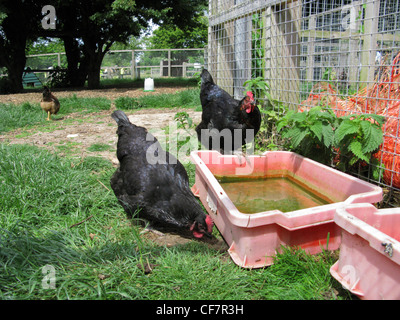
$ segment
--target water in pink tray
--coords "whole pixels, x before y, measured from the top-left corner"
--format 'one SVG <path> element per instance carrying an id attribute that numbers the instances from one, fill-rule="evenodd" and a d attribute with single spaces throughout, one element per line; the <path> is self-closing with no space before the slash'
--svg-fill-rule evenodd
<path id="1" fill-rule="evenodd" d="M 219 183 L 236 207 L 240 212 L 249 214 L 273 210 L 279 210 L 282 212 L 289 212 L 328 204 L 334 202 L 329 199 L 312 191 L 304 185 L 292 178 L 287 176 L 273 176 L 275 177 L 257 178 L 246 178 L 216 177 Z"/>
<path id="2" fill-rule="evenodd" d="M 258 156 L 248 156 L 245 161 L 237 161 L 237 155 L 223 155 L 215 151 L 200 150 L 191 152 L 191 158 L 196 167 L 195 183 L 191 189 L 199 198 L 229 247 L 228 251 L 234 262 L 242 267 L 249 268 L 257 268 L 271 265 L 277 252 L 284 246 L 300 247 L 311 254 L 319 253 L 324 248 L 331 250 L 338 250 L 341 240 L 341 231 L 333 219 L 337 208 L 354 203 L 374 203 L 382 200 L 382 189 L 359 179 L 291 152 L 279 151 L 270 151 Z"/>

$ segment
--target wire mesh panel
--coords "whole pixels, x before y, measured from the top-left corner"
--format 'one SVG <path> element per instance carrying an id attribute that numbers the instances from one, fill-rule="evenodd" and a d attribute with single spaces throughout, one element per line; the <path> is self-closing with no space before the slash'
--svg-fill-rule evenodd
<path id="1" fill-rule="evenodd" d="M 291 109 L 303 111 L 319 105 L 331 109 L 339 116 L 357 113 L 375 113 L 385 116 L 384 133 L 384 142 L 375 158 L 379 159 L 382 173 L 376 182 L 396 188 L 400 188 L 400 141 L 399 137 L 400 75 L 400 0 L 357 0 L 304 0 L 300 1 L 236 0 L 209 0 L 209 41 L 207 50 L 206 65 L 217 84 L 237 98 L 243 97 L 244 81 L 260 77 L 269 83 L 271 96 Z"/>

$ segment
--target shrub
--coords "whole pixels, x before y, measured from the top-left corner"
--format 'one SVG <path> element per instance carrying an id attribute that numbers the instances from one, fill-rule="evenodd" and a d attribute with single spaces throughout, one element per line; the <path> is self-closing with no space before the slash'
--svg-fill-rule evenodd
<path id="1" fill-rule="evenodd" d="M 332 164 L 336 151 L 338 155 L 336 163 L 337 168 L 343 171 L 347 171 L 356 164 L 363 161 L 368 162 L 373 162 L 372 155 L 376 152 L 383 141 L 383 132 L 381 127 L 384 122 L 384 117 L 373 114 L 363 114 L 338 117 L 329 109 L 324 110 L 320 107 L 314 107 L 308 111 L 302 112 L 291 111 L 278 122 L 277 131 L 282 132 L 282 136 L 286 141 L 286 147 L 302 155 L 326 164 Z M 378 172 L 373 172 L 375 177 Z M 375 168 L 375 171 L 380 169 Z"/>
<path id="2" fill-rule="evenodd" d="M 300 112 L 290 111 L 278 122 L 277 129 L 278 132 L 282 131 L 282 138 L 286 140 L 286 146 L 287 148 L 312 159 L 325 164 L 330 164 L 334 154 L 333 146 L 334 136 L 334 129 L 337 125 L 338 119 L 331 110 L 324 110 L 320 107 L 314 107 L 310 111 Z"/>

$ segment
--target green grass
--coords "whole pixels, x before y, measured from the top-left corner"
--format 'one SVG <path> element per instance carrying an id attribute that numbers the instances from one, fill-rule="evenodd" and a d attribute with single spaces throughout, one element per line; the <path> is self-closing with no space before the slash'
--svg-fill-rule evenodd
<path id="1" fill-rule="evenodd" d="M 75 95 L 65 98 L 59 98 L 61 107 L 59 113 L 56 115 L 64 115 L 75 112 L 87 113 L 96 112 L 104 110 L 110 110 L 111 106 L 111 102 L 109 99 L 100 97 L 92 98 L 79 98 Z"/>
<path id="2" fill-rule="evenodd" d="M 39 124 L 53 125 L 56 129 L 57 125 L 52 122 L 47 122 L 46 119 L 47 116 L 41 108 L 39 103 L 29 103 L 27 102 L 21 105 L 7 104 L 0 104 L 0 134 L 4 132 L 16 129 L 30 127 Z M 74 95 L 67 98 L 61 98 L 60 100 L 61 108 L 57 115 L 53 115 L 51 119 L 59 119 L 68 114 L 76 112 L 85 113 L 98 112 L 104 110 L 110 110 L 111 106 L 111 101 L 106 98 L 78 98 Z"/>
<path id="3" fill-rule="evenodd" d="M 46 116 L 38 103 L 30 104 L 32 103 L 25 103 L 21 105 L 5 104 L 0 104 L 0 134 L 4 132 L 23 127 L 31 125 L 45 122 Z"/>
<path id="4" fill-rule="evenodd" d="M 194 89 L 190 89 L 182 91 L 176 93 L 166 94 L 160 94 L 148 95 L 136 98 L 126 97 L 120 97 L 115 100 L 115 104 L 117 109 L 126 110 L 138 109 L 143 108 L 172 108 L 176 107 L 185 108 L 194 108 L 197 110 L 201 110 L 201 105 L 199 96 L 200 92 L 198 88 Z"/>
<path id="5" fill-rule="evenodd" d="M 319 255 L 311 256 L 300 250 L 285 248 L 277 257 L 274 265 L 267 268 L 250 270 L 240 268 L 232 262 L 225 252 L 219 252 L 206 244 L 195 241 L 171 247 L 158 246 L 139 235 L 139 229 L 128 221 L 109 186 L 109 180 L 115 169 L 108 160 L 97 157 L 78 159 L 61 157 L 34 146 L 0 144 L 0 207 L 2 211 L 0 218 L 0 299 L 221 299 L 346 299 L 351 298 L 329 274 L 329 269 L 337 257 L 326 251 Z M 55 276 L 55 288 L 46 288 L 47 281 L 42 269 L 50 264 Z M 153 271 L 145 275 L 137 265 L 148 262 L 154 264 Z M 188 164 L 187 168 L 192 185 L 194 177 L 194 165 Z"/>
<path id="6" fill-rule="evenodd" d="M 93 152 L 98 152 L 112 150 L 113 148 L 113 146 L 107 144 L 101 143 L 97 143 L 95 144 L 91 144 L 93 145 L 89 146 L 87 150 Z"/>
<path id="7" fill-rule="evenodd" d="M 353 298 L 330 276 L 329 268 L 337 260 L 337 253 L 326 252 L 311 257 L 303 251 L 284 247 L 272 266 L 262 269 L 246 270 L 233 263 L 228 254 L 206 244 L 195 241 L 171 247 L 158 245 L 139 234 L 140 230 L 133 221 L 128 220 L 111 189 L 109 180 L 115 169 L 107 159 L 99 157 L 72 158 L 74 150 L 81 147 L 68 141 L 55 147 L 53 153 L 35 146 L 0 144 L 0 299 L 83 299 L 87 300 L 110 299 L 170 299 L 174 300 L 191 299 L 233 299 L 346 299 Z M 39 124 L 42 131 L 50 130 L 53 123 L 47 122 L 38 104 L 25 104 L 20 106 L 0 105 L 0 132 L 24 127 L 28 128 Z M 194 89 L 183 93 L 140 101 L 147 107 L 179 106 L 196 107 L 198 95 Z M 73 96 L 61 101 L 66 107 L 61 115 L 74 112 L 83 113 L 109 109 L 109 99 L 94 100 L 77 98 Z M 43 271 L 49 265 L 55 277 L 55 288 L 46 288 L 48 274 Z M 107 143 L 92 144 L 87 151 L 113 151 Z M 190 163 L 185 165 L 190 181 L 190 185 L 194 184 L 195 166 Z M 145 263 L 153 264 L 153 271 L 146 275 L 139 266 Z M 216 227 L 213 234 L 220 237 Z"/>
<path id="8" fill-rule="evenodd" d="M 186 90 L 171 94 L 159 94 L 143 96 L 138 98 L 122 97 L 115 100 L 116 109 L 129 110 L 143 108 L 170 108 L 174 107 L 187 108 L 194 108 L 199 111 L 201 108 L 199 97 L 199 89 L 195 88 Z M 47 116 L 40 107 L 39 103 L 27 103 L 21 105 L 7 104 L 0 104 L 0 134 L 4 132 L 21 128 L 29 129 L 33 126 L 40 124 L 43 128 L 40 130 L 45 130 L 52 131 L 59 126 L 53 122 L 48 122 L 45 120 Z M 61 108 L 57 115 L 53 115 L 51 119 L 61 119 L 66 115 L 73 113 L 78 113 L 85 114 L 107 110 L 111 109 L 111 101 L 106 98 L 79 98 L 75 95 L 60 99 Z M 69 122 L 83 121 L 82 119 L 74 120 L 65 119 L 66 123 Z M 30 133 L 22 132 L 20 138 Z"/>

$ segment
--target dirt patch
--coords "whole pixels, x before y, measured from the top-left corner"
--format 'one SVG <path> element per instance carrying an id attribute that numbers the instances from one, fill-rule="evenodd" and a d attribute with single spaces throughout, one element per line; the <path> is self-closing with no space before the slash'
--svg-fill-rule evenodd
<path id="1" fill-rule="evenodd" d="M 47 123 L 43 128 L 36 126 L 31 129 L 19 129 L 0 135 L 0 143 L 25 144 L 29 144 L 45 148 L 51 151 L 56 152 L 61 156 L 68 155 L 75 157 L 100 156 L 110 160 L 115 166 L 119 165 L 116 156 L 117 135 L 116 134 L 117 127 L 115 122 L 110 116 L 113 110 L 109 110 L 85 115 L 74 113 L 52 122 L 56 127 L 49 129 Z M 183 109 L 175 108 L 173 109 L 145 109 L 127 112 L 128 117 L 133 124 L 147 128 L 157 139 L 162 140 L 164 132 L 161 128 L 164 128 L 175 122 L 174 117 L 177 112 L 186 111 L 192 119 L 194 124 L 199 123 L 201 118 L 201 112 L 197 112 L 190 109 Z M 99 151 L 90 151 L 94 145 L 100 145 L 107 150 Z M 188 129 L 188 134 L 195 135 L 194 128 Z M 186 158 L 178 160 L 184 162 L 189 160 Z"/>
<path id="2" fill-rule="evenodd" d="M 115 154 L 117 141 L 116 130 L 116 123 L 110 116 L 115 107 L 114 100 L 120 97 L 137 97 L 148 95 L 175 93 L 188 88 L 164 87 L 151 92 L 145 92 L 141 89 L 118 88 L 95 90 L 79 90 L 57 91 L 55 96 L 62 98 L 76 95 L 78 98 L 97 97 L 107 98 L 111 100 L 112 104 L 111 110 L 87 114 L 74 113 L 57 120 L 53 120 L 54 127 L 49 129 L 48 123 L 41 128 L 40 126 L 30 129 L 19 129 L 0 135 L 0 143 L 30 144 L 48 149 L 57 153 L 62 156 L 67 154 L 75 157 L 98 156 L 108 158 L 115 166 L 119 165 Z M 132 123 L 146 128 L 156 136 L 164 133 L 159 130 L 174 122 L 174 117 L 177 112 L 187 112 L 195 124 L 200 123 L 201 112 L 196 112 L 190 109 L 172 108 L 174 109 L 142 109 L 126 112 Z M 12 103 L 17 105 L 26 102 L 39 102 L 41 98 L 41 92 L 31 92 L 8 95 L 0 95 L 0 103 Z M 90 146 L 103 144 L 104 151 L 91 151 Z M 193 127 L 189 133 L 194 134 Z"/>

